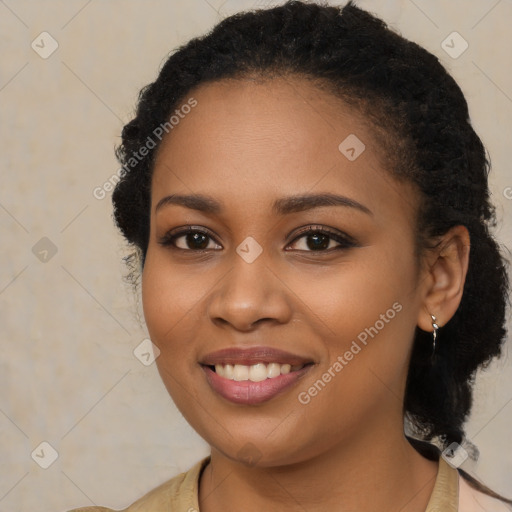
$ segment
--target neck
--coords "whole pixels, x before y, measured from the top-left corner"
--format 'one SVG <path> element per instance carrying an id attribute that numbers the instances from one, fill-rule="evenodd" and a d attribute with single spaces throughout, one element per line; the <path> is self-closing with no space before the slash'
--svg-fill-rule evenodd
<path id="1" fill-rule="evenodd" d="M 201 512 L 215 512 L 223 510 L 265 511 L 335 511 L 340 512 L 349 511 L 368 512 L 378 510 L 382 512 L 424 512 L 433 489 L 437 472 L 438 463 L 427 459 L 418 453 L 407 440 L 401 429 L 385 429 L 377 421 L 373 423 L 378 426 L 347 440 L 316 457 L 298 463 L 282 466 L 251 467 L 228 458 L 213 448 L 210 463 L 205 469 L 201 478 L 199 494 Z M 396 436 L 390 436 L 390 432 L 397 432 Z"/>

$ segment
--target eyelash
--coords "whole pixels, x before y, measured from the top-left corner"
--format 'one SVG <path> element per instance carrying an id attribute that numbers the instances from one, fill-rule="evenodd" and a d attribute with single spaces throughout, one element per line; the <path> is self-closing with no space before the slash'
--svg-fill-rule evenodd
<path id="1" fill-rule="evenodd" d="M 309 250 L 299 250 L 300 252 L 327 253 L 338 250 L 345 250 L 357 246 L 357 242 L 351 237 L 347 235 L 332 231 L 325 227 L 310 225 L 299 232 L 289 245 L 294 243 L 301 238 L 306 237 L 312 234 L 318 234 L 325 235 L 341 245 L 329 249 Z M 219 245 L 212 233 L 208 229 L 191 226 L 176 232 L 170 232 L 166 234 L 159 240 L 159 244 L 165 247 L 186 252 L 202 253 L 213 249 L 184 249 L 176 246 L 175 241 L 179 238 L 188 234 L 197 233 L 207 236 L 212 240 Z"/>

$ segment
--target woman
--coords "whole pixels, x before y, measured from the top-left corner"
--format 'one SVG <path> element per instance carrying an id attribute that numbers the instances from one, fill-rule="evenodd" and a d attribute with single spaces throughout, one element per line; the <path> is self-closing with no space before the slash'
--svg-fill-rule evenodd
<path id="1" fill-rule="evenodd" d="M 469 122 L 467 104 L 459 87 L 433 55 L 389 30 L 383 22 L 350 3 L 342 8 L 288 1 L 284 6 L 231 16 L 204 37 L 190 41 L 167 60 L 156 81 L 141 91 L 136 117 L 124 127 L 122 144 L 117 153 L 124 170 L 113 196 L 116 223 L 135 251 L 130 263 L 142 272 L 142 300 L 149 335 L 159 350 L 158 370 L 171 396 L 189 423 L 211 445 L 211 456 L 142 497 L 125 511 L 307 510 L 432 512 L 436 511 L 511 510 L 510 503 L 457 469 L 454 460 L 465 452 L 463 424 L 471 408 L 472 379 L 477 369 L 501 354 L 508 283 L 503 259 L 489 229 L 494 219 L 487 182 L 488 164 L 482 144 Z M 415 437 L 404 435 L 404 419 Z"/>

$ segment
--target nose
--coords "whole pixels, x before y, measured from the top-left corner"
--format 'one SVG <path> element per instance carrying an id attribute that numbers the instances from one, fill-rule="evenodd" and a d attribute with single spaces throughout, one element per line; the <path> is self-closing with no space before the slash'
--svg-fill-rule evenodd
<path id="1" fill-rule="evenodd" d="M 265 322 L 279 324 L 287 323 L 290 319 L 292 314 L 291 302 L 287 286 L 267 265 L 261 256 L 250 264 L 235 254 L 232 270 L 228 272 L 211 293 L 208 304 L 208 316 L 213 323 L 222 327 L 228 325 L 239 331 L 251 331 L 258 325 Z"/>

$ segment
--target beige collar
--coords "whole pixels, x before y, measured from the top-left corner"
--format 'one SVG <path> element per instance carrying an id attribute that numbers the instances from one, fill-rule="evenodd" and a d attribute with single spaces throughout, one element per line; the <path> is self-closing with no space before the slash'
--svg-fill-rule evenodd
<path id="1" fill-rule="evenodd" d="M 429 501 L 425 512 L 458 512 L 459 490 L 459 476 L 458 471 L 447 463 L 440 455 L 438 471 L 433 491 Z"/>

